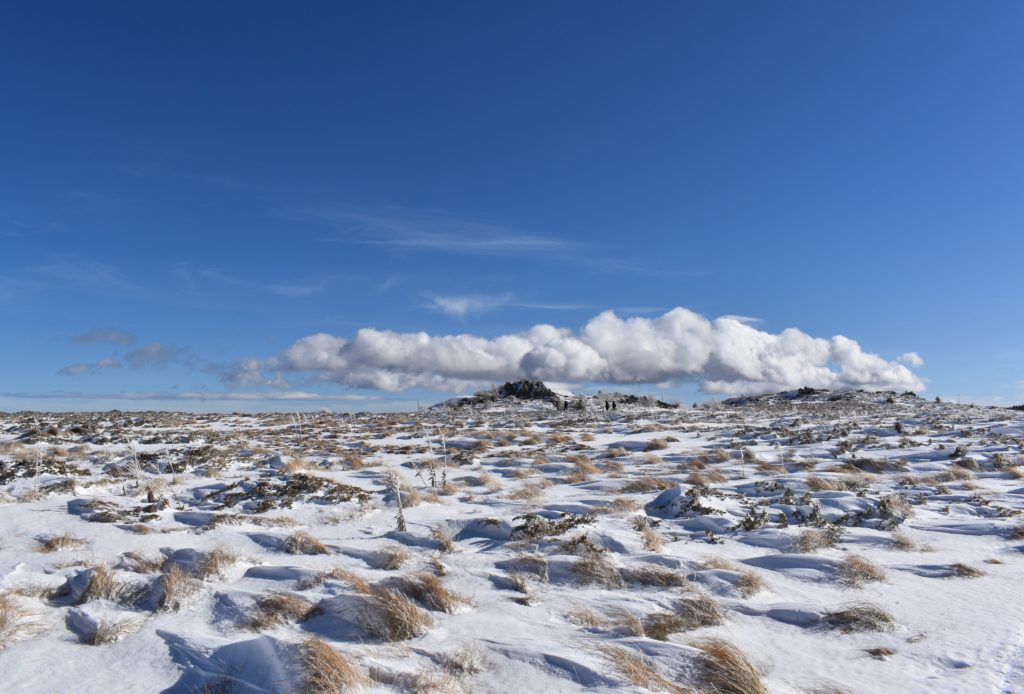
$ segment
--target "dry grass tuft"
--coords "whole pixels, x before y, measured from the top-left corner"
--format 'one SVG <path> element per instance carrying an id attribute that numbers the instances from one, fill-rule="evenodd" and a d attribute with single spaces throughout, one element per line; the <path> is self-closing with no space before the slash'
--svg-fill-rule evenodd
<path id="1" fill-rule="evenodd" d="M 438 658 L 442 667 L 452 675 L 460 677 L 471 676 L 486 671 L 489 667 L 486 650 L 477 645 L 473 644 L 464 644 L 452 652 L 440 654 Z"/>
<path id="2" fill-rule="evenodd" d="M 853 587 L 860 587 L 867 582 L 880 581 L 886 580 L 886 572 L 880 567 L 863 556 L 857 555 L 850 555 L 841 560 L 837 566 L 838 577 L 844 582 Z"/>
<path id="3" fill-rule="evenodd" d="M 680 618 L 681 630 L 692 630 L 703 627 L 721 625 L 725 620 L 725 613 L 721 606 L 712 595 L 704 591 L 697 591 L 677 601 L 674 605 L 674 614 Z"/>
<path id="4" fill-rule="evenodd" d="M 899 551 L 914 551 L 918 549 L 917 544 L 908 536 L 905 533 L 896 531 L 891 534 L 891 538 L 892 548 Z"/>
<path id="5" fill-rule="evenodd" d="M 369 634 L 388 642 L 402 641 L 421 636 L 433 625 L 433 620 L 428 613 L 418 607 L 408 598 L 396 590 L 374 587 L 369 595 L 364 596 L 362 606 L 357 616 L 357 623 Z"/>
<path id="6" fill-rule="evenodd" d="M 846 633 L 870 631 L 891 631 L 895 626 L 895 620 L 893 616 L 882 608 L 870 602 L 859 602 L 848 604 L 835 611 L 826 613 L 824 620 L 828 626 L 837 629 Z"/>
<path id="7" fill-rule="evenodd" d="M 650 476 L 635 478 L 622 486 L 618 490 L 619 493 L 629 494 L 640 493 L 649 493 L 657 491 L 661 491 L 675 486 L 675 483 L 669 480 Z"/>
<path id="8" fill-rule="evenodd" d="M 624 583 L 647 586 L 668 587 L 685 587 L 689 585 L 689 581 L 683 572 L 652 564 L 641 564 L 636 566 L 624 567 L 618 571 Z"/>
<path id="9" fill-rule="evenodd" d="M 42 553 L 48 553 L 58 551 L 80 549 L 88 544 L 86 540 L 73 535 L 66 531 L 59 534 L 53 534 L 35 538 L 40 545 L 38 551 Z"/>
<path id="10" fill-rule="evenodd" d="M 570 569 L 580 584 L 587 585 L 595 584 L 607 588 L 619 588 L 624 587 L 625 583 L 618 570 L 601 554 L 591 554 L 576 562 Z"/>
<path id="11" fill-rule="evenodd" d="M 641 537 L 644 543 L 645 549 L 652 552 L 660 552 L 664 547 L 665 542 L 663 536 L 648 525 L 641 530 Z"/>
<path id="12" fill-rule="evenodd" d="M 180 565 L 175 563 L 171 565 L 165 573 L 158 579 L 161 589 L 161 593 L 158 603 L 158 610 L 165 612 L 172 612 L 180 610 L 187 599 L 198 591 L 198 584 L 189 576 L 187 571 Z"/>
<path id="13" fill-rule="evenodd" d="M 629 649 L 609 644 L 601 644 L 596 647 L 603 657 L 615 671 L 632 685 L 654 691 L 665 691 L 674 694 L 690 694 L 691 690 L 674 683 L 658 672 L 651 661 L 641 654 Z"/>
<path id="14" fill-rule="evenodd" d="M 334 694 L 340 692 L 352 692 L 361 690 L 372 683 L 358 663 L 336 650 L 326 642 L 316 637 L 309 637 L 299 645 L 304 673 L 303 691 L 312 694 Z"/>
<path id="15" fill-rule="evenodd" d="M 310 534 L 304 531 L 297 531 L 285 539 L 283 545 L 284 551 L 290 554 L 304 554 L 308 555 L 323 554 L 329 554 L 331 550 L 319 540 Z"/>
<path id="16" fill-rule="evenodd" d="M 34 613 L 20 605 L 16 598 L 8 593 L 0 593 L 0 651 L 9 646 L 18 639 L 28 637 L 38 633 L 43 629 L 42 625 L 34 621 Z"/>
<path id="17" fill-rule="evenodd" d="M 985 575 L 985 572 L 979 569 L 963 563 L 958 562 L 950 565 L 951 575 L 962 578 L 977 578 Z"/>
<path id="18" fill-rule="evenodd" d="M 135 617 L 123 617 L 119 619 L 104 618 L 98 623 L 95 630 L 84 639 L 83 643 L 96 646 L 114 643 L 122 639 L 126 636 L 138 630 L 141 622 Z"/>
<path id="19" fill-rule="evenodd" d="M 457 546 L 450 531 L 444 527 L 438 526 L 431 529 L 431 537 L 438 542 L 437 550 L 443 554 L 450 553 L 457 551 Z"/>
<path id="20" fill-rule="evenodd" d="M 703 639 L 689 644 L 701 651 L 699 659 L 701 667 L 700 678 L 705 687 L 716 694 L 767 694 L 768 691 L 762 679 L 762 672 L 735 645 L 720 639 Z"/>
<path id="21" fill-rule="evenodd" d="M 412 553 L 402 545 L 394 545 L 384 550 L 378 568 L 385 570 L 395 570 L 399 569 L 407 562 L 412 559 Z"/>
<path id="22" fill-rule="evenodd" d="M 78 600 L 80 604 L 91 600 L 104 599 L 115 601 L 120 599 L 124 590 L 123 584 L 118 581 L 110 570 L 104 565 L 95 566 L 89 583 Z"/>
<path id="23" fill-rule="evenodd" d="M 811 553 L 822 549 L 834 547 L 838 542 L 841 536 L 841 532 L 838 532 L 832 528 L 820 528 L 822 529 L 811 528 L 803 531 L 793 540 L 793 549 L 798 552 L 803 553 Z"/>
<path id="24" fill-rule="evenodd" d="M 603 627 L 607 624 L 607 620 L 597 613 L 587 608 L 580 606 L 575 606 L 571 611 L 566 614 L 567 619 L 576 625 L 591 628 L 598 628 Z"/>
<path id="25" fill-rule="evenodd" d="M 253 613 L 245 621 L 245 626 L 255 631 L 260 631 L 292 621 L 303 621 L 312 615 L 316 609 L 313 603 L 298 595 L 280 592 L 274 592 L 259 597 L 255 600 Z"/>
<path id="26" fill-rule="evenodd" d="M 439 611 L 451 614 L 455 612 L 458 607 L 469 602 L 468 599 L 447 589 L 439 578 L 433 574 L 424 572 L 397 581 L 395 587 L 398 591 L 415 600 L 431 611 Z"/>

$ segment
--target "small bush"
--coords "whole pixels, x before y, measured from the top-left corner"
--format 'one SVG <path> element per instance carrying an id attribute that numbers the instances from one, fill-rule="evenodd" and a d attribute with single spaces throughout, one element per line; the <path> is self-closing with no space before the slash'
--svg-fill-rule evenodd
<path id="1" fill-rule="evenodd" d="M 570 569 L 578 582 L 584 585 L 590 585 L 594 584 L 608 588 L 623 588 L 625 584 L 618 570 L 601 554 L 592 554 L 577 561 Z"/>

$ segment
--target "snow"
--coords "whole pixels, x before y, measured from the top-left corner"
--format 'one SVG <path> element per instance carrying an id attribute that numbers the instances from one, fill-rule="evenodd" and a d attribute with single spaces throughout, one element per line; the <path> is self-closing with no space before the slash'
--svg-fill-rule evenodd
<path id="1" fill-rule="evenodd" d="M 287 415 L 79 414 L 0 414 L 0 592 L 31 613 L 32 629 L 0 637 L 2 690 L 22 692 L 307 691 L 300 644 L 313 635 L 355 660 L 370 677 L 370 691 L 565 692 L 610 690 L 645 691 L 601 654 L 607 644 L 644 655 L 667 680 L 700 689 L 704 683 L 693 640 L 712 637 L 731 641 L 762 669 L 769 692 L 805 692 L 829 682 L 851 692 L 1011 692 L 1024 690 L 1024 554 L 1018 516 L 1024 511 L 1024 412 L 927 401 L 885 393 L 819 391 L 740 399 L 710 407 L 675 410 L 628 403 L 609 413 L 596 399 L 587 411 L 556 412 L 546 401 L 504 401 L 399 414 L 316 415 L 297 427 Z M 367 603 L 350 576 L 402 591 L 401 578 L 431 572 L 460 600 L 449 610 L 432 610 L 423 635 L 390 644 L 370 634 L 359 614 Z M 721 606 L 725 619 L 655 639 L 629 625 L 673 610 L 682 597 L 707 594 Z M 891 629 L 845 633 L 829 626 L 829 615 L 851 603 L 875 603 L 895 618 Z M 302 596 L 312 611 L 255 628 L 250 621 L 258 600 L 274 593 Z M 884 580 L 856 583 L 848 574 L 851 556 L 860 556 L 884 572 Z M 172 572 L 185 576 L 189 589 L 176 608 L 160 606 Z M 451 655 L 464 646 L 478 649 L 484 666 L 465 672 L 451 665 Z M 300 531 L 323 543 L 323 553 L 290 553 Z M 90 587 L 102 565 L 119 589 L 100 596 Z M 114 622 L 125 625 L 107 644 L 89 645 L 99 629 Z M 807 532 L 832 538 L 816 550 L 806 543 Z M 407 529 L 397 529 L 398 499 Z M 129 470 L 134 449 L 141 471 Z M 867 649 L 894 650 L 874 658 Z"/>

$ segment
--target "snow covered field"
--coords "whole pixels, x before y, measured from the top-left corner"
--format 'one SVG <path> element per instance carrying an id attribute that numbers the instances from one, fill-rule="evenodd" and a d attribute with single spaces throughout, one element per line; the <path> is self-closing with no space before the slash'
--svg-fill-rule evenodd
<path id="1" fill-rule="evenodd" d="M 624 403 L 607 412 L 601 398 L 562 413 L 546 401 L 507 399 L 400 415 L 200 415 L 137 413 L 0 415 L 0 690 L 14 692 L 294 692 L 308 691 L 525 692 L 623 691 L 820 692 L 1024 692 L 1024 524 L 1024 412 L 929 402 L 909 394 L 815 392 L 777 394 L 688 410 Z"/>

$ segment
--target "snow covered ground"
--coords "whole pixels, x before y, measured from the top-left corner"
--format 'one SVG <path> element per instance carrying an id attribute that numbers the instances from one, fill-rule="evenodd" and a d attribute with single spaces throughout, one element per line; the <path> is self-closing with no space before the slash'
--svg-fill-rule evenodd
<path id="1" fill-rule="evenodd" d="M 767 396 L 694 409 L 668 409 L 641 402 L 606 411 L 600 399 L 562 413 L 547 402 L 504 400 L 404 414 L 295 416 L 138 413 L 0 415 L 0 690 L 15 692 L 237 692 L 366 691 L 566 692 L 603 690 L 760 692 L 1024 692 L 1024 524 L 1024 412 L 935 403 L 906 394 L 816 392 Z"/>

